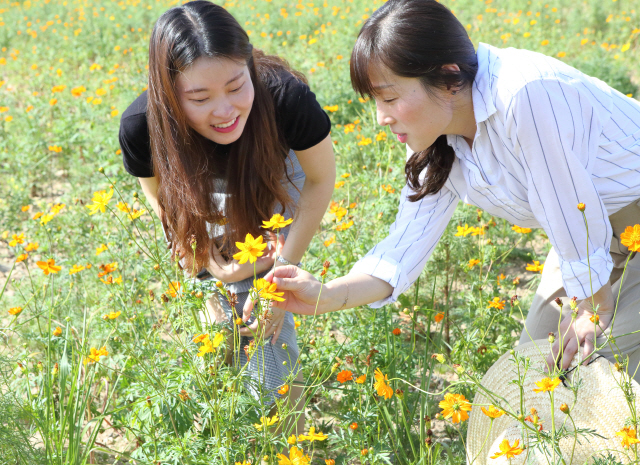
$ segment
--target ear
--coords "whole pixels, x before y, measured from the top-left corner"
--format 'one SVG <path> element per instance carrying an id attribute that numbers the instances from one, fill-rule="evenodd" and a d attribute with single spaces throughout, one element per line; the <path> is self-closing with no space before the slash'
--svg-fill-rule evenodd
<path id="1" fill-rule="evenodd" d="M 460 69 L 458 65 L 456 64 L 444 64 L 446 65 L 442 65 L 442 69 L 449 72 L 453 73 L 457 73 L 460 72 Z"/>

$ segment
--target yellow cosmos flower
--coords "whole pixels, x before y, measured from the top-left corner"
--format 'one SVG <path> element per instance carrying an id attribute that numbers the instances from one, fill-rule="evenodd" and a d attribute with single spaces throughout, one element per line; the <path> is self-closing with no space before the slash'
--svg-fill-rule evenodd
<path id="1" fill-rule="evenodd" d="M 53 274 L 57 274 L 61 269 L 61 267 L 55 265 L 55 260 L 53 259 L 48 259 L 46 262 L 42 261 L 37 261 L 37 266 L 42 269 L 43 273 L 47 275 L 51 273 Z"/>
<path id="2" fill-rule="evenodd" d="M 260 423 L 258 424 L 254 424 L 254 426 L 258 431 L 262 431 L 264 429 L 262 428 L 267 428 L 273 425 L 279 421 L 279 418 L 277 412 L 273 417 L 269 418 L 270 417 L 261 417 L 260 419 Z"/>
<path id="3" fill-rule="evenodd" d="M 97 362 L 100 361 L 100 357 L 109 355 L 109 352 L 105 349 L 107 348 L 103 346 L 101 349 L 97 349 L 92 347 L 90 350 L 90 354 L 85 359 L 83 363 L 86 365 L 87 364 L 92 364 Z"/>
<path id="4" fill-rule="evenodd" d="M 91 210 L 90 216 L 98 212 L 105 212 L 106 206 L 111 199 L 113 195 L 113 188 L 108 193 L 104 190 L 98 191 L 94 193 L 92 200 L 93 203 L 91 205 L 87 205 L 87 208 Z"/>
<path id="5" fill-rule="evenodd" d="M 348 229 L 352 227 L 354 223 L 353 220 L 350 220 L 350 221 L 342 223 L 336 226 L 336 230 L 339 231 L 343 231 Z"/>
<path id="6" fill-rule="evenodd" d="M 328 437 L 329 436 L 320 432 L 316 433 L 315 431 L 315 427 L 310 427 L 308 435 L 299 435 L 298 437 L 298 441 L 301 442 L 307 440 L 311 442 L 316 441 L 323 441 L 327 439 Z"/>
<path id="7" fill-rule="evenodd" d="M 24 253 L 19 255 L 16 257 L 16 263 L 22 262 L 28 258 L 28 254 Z"/>
<path id="8" fill-rule="evenodd" d="M 279 459 L 278 465 L 306 465 L 310 464 L 310 459 L 308 455 L 304 455 L 303 451 L 294 446 L 290 449 L 288 458 L 283 454 L 277 454 L 277 458 Z"/>
<path id="9" fill-rule="evenodd" d="M 616 436 L 619 436 L 621 439 L 621 444 L 624 448 L 628 448 L 632 445 L 640 442 L 636 436 L 636 430 L 631 427 L 624 427 L 622 430 L 616 433 Z"/>
<path id="10" fill-rule="evenodd" d="M 9 243 L 10 246 L 14 247 L 18 245 L 19 244 L 23 244 L 25 240 L 25 236 L 24 233 L 17 234 L 19 235 L 14 234 L 12 235 L 12 239 Z"/>
<path id="11" fill-rule="evenodd" d="M 203 357 L 207 353 L 213 353 L 215 348 L 216 350 L 224 340 L 224 335 L 219 332 L 214 337 L 213 342 L 207 333 L 204 338 L 198 340 L 198 342 L 202 342 L 202 344 L 199 348 L 199 352 L 196 356 Z M 196 338 L 194 338 L 195 343 Z"/>
<path id="12" fill-rule="evenodd" d="M 481 261 L 477 259 L 470 259 L 467 266 L 468 266 L 469 269 L 471 269 L 476 265 L 481 263 Z"/>
<path id="13" fill-rule="evenodd" d="M 241 250 L 232 257 L 240 262 L 238 264 L 243 264 L 248 261 L 251 263 L 255 263 L 258 257 L 263 256 L 263 250 L 266 248 L 267 244 L 263 242 L 263 237 L 259 236 L 255 239 L 249 232 L 246 236 L 244 243 L 240 242 L 236 242 L 236 246 Z"/>
<path id="14" fill-rule="evenodd" d="M 544 264 L 541 265 L 539 261 L 533 261 L 533 263 L 531 264 L 527 264 L 526 269 L 527 271 L 538 272 L 542 273 L 544 266 Z"/>
<path id="15" fill-rule="evenodd" d="M 297 439 L 294 433 L 287 439 L 287 443 L 291 445 L 295 445 L 297 443 Z"/>
<path id="16" fill-rule="evenodd" d="M 365 374 L 362 375 L 356 378 L 355 382 L 359 384 L 363 384 L 366 380 L 367 375 Z"/>
<path id="17" fill-rule="evenodd" d="M 284 292 L 277 292 L 277 287 L 275 283 L 270 283 L 262 278 L 258 278 L 260 279 L 254 280 L 254 287 L 260 297 L 266 299 L 281 302 L 285 300 L 282 296 L 284 295 Z"/>
<path id="18" fill-rule="evenodd" d="M 57 337 L 61 336 L 62 332 L 62 330 L 58 325 L 54 330 L 52 334 L 53 334 L 53 336 Z"/>
<path id="19" fill-rule="evenodd" d="M 489 417 L 493 419 L 498 418 L 505 414 L 506 412 L 492 405 L 491 405 L 488 410 L 483 407 L 481 407 L 482 412 Z"/>
<path id="20" fill-rule="evenodd" d="M 181 283 L 176 281 L 174 281 L 170 283 L 168 288 L 166 292 L 168 294 L 173 298 L 176 298 L 181 288 Z"/>
<path id="21" fill-rule="evenodd" d="M 26 247 L 25 245 L 25 251 L 28 252 L 38 250 L 39 246 L 39 243 L 35 242 L 37 243 L 28 243 Z"/>
<path id="22" fill-rule="evenodd" d="M 263 221 L 263 228 L 266 229 L 270 228 L 275 230 L 276 229 L 280 229 L 285 227 L 292 223 L 294 219 L 285 219 L 282 215 L 278 214 L 274 214 L 269 221 Z"/>
<path id="23" fill-rule="evenodd" d="M 384 375 L 378 367 L 374 373 L 375 380 L 374 386 L 379 396 L 389 399 L 393 396 L 393 389 L 387 384 L 388 380 L 387 375 Z"/>
<path id="24" fill-rule="evenodd" d="M 500 299 L 499 297 L 494 297 L 493 300 L 489 301 L 488 304 L 487 308 L 489 308 L 504 309 L 505 305 L 505 301 Z"/>
<path id="25" fill-rule="evenodd" d="M 509 459 L 514 457 L 520 454 L 524 451 L 524 447 L 519 449 L 519 440 L 515 440 L 514 444 L 510 445 L 508 440 L 506 439 L 501 442 L 500 446 L 500 451 L 495 453 L 495 455 L 491 456 L 491 459 L 495 459 L 501 456 L 505 456 Z"/>
<path id="26" fill-rule="evenodd" d="M 451 418 L 453 423 L 458 423 L 467 420 L 469 417 L 466 412 L 472 409 L 471 405 L 463 394 L 457 394 L 447 393 L 444 399 L 438 405 L 443 409 L 441 413 L 445 418 Z"/>
<path id="27" fill-rule="evenodd" d="M 530 233 L 532 230 L 529 228 L 525 228 L 515 225 L 511 228 L 516 232 L 522 234 Z"/>
<path id="28" fill-rule="evenodd" d="M 111 320 L 115 319 L 119 317 L 122 311 L 114 312 L 113 311 L 109 313 L 102 316 L 104 317 L 101 317 L 105 320 L 109 319 Z"/>
<path id="29" fill-rule="evenodd" d="M 534 392 L 550 392 L 554 391 L 556 387 L 560 384 L 561 380 L 559 378 L 555 378 L 552 380 L 549 378 L 545 378 L 540 381 L 535 383 L 539 387 L 536 389 L 534 389 Z"/>
<path id="30" fill-rule="evenodd" d="M 107 245 L 103 244 L 100 245 L 100 246 L 96 248 L 96 256 L 100 255 L 100 254 L 109 249 L 108 248 Z"/>
<path id="31" fill-rule="evenodd" d="M 474 228 L 473 227 L 469 227 L 467 223 L 463 226 L 457 226 L 457 231 L 455 235 L 454 236 L 458 237 L 463 236 L 461 237 L 465 237 L 468 235 L 473 232 Z"/>
<path id="32" fill-rule="evenodd" d="M 74 264 L 70 271 L 69 270 L 69 275 L 72 275 L 81 271 L 85 269 L 85 267 L 80 265 Z"/>

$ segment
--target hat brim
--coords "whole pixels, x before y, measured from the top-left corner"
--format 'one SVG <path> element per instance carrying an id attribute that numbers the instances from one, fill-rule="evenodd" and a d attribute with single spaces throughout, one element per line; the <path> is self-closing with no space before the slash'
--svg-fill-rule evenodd
<path id="1" fill-rule="evenodd" d="M 467 461 L 476 465 L 497 464 L 552 463 L 551 450 L 547 445 L 548 458 L 540 447 L 535 447 L 538 440 L 532 423 L 518 420 L 518 415 L 530 416 L 532 407 L 536 410 L 544 431 L 550 431 L 552 423 L 551 397 L 549 392 L 533 392 L 538 387 L 535 383 L 547 377 L 545 359 L 551 348 L 548 340 L 536 340 L 516 347 L 513 355 L 509 353 L 503 355 L 485 374 L 474 400 L 467 433 Z M 633 453 L 623 448 L 620 439 L 615 434 L 625 426 L 625 420 L 632 415 L 620 383 L 627 383 L 626 389 L 635 399 L 636 412 L 640 406 L 640 384 L 616 370 L 613 364 L 601 357 L 580 366 L 575 358 L 571 365 L 572 371 L 565 382 L 558 385 L 553 391 L 553 418 L 556 431 L 565 427 L 568 435 L 560 441 L 560 450 L 567 463 L 590 463 L 594 456 L 609 453 L 624 463 L 632 459 Z M 512 444 L 519 439 L 519 445 L 528 446 L 523 453 L 508 459 L 505 454 L 495 459 L 489 458 L 500 450 L 500 443 L 506 439 Z M 480 410 L 483 405 L 486 409 L 491 404 L 509 413 L 492 420 Z M 569 416 L 560 410 L 562 403 L 570 407 Z M 521 360 L 519 366 L 515 361 L 516 356 Z M 522 366 L 527 358 L 528 369 Z"/>

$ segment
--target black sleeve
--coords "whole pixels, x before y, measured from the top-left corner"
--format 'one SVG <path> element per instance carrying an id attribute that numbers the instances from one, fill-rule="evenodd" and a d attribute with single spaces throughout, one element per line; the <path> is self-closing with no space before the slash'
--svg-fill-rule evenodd
<path id="1" fill-rule="evenodd" d="M 324 140 L 330 132 L 331 126 L 330 119 L 317 101 L 315 95 L 310 89 L 308 85 L 302 82 L 290 73 L 279 73 L 278 82 L 272 84 L 271 89 L 274 99 L 277 126 L 281 129 L 286 141 L 291 149 L 295 151 L 309 149 Z"/>
<path id="2" fill-rule="evenodd" d="M 154 177 L 153 170 L 149 135 L 146 116 L 147 96 L 146 90 L 127 109 L 123 114 L 120 122 L 119 141 L 123 157 L 123 163 L 127 172 L 133 176 L 138 177 Z"/>

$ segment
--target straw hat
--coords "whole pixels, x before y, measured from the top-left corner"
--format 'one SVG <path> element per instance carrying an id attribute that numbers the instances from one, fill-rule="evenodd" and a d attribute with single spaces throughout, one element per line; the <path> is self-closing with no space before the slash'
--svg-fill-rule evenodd
<path id="1" fill-rule="evenodd" d="M 514 356 L 509 353 L 504 355 L 488 370 L 481 383 L 486 390 L 496 394 L 492 400 L 480 389 L 474 399 L 474 405 L 468 428 L 467 443 L 468 463 L 475 459 L 474 465 L 526 464 L 552 463 L 551 457 L 546 458 L 540 448 L 535 447 L 537 437 L 518 420 L 507 414 L 493 420 L 491 428 L 491 419 L 481 411 L 481 405 L 487 407 L 491 404 L 515 415 L 531 416 L 531 407 L 535 409 L 545 432 L 550 432 L 552 423 L 550 396 L 548 392 L 533 392 L 538 387 L 535 383 L 548 376 L 545 372 L 546 356 L 550 349 L 549 341 L 538 340 L 517 346 Z M 563 424 L 571 431 L 578 429 L 596 430 L 597 435 L 579 436 L 577 442 L 572 435 L 560 440 L 560 448 L 566 463 L 583 464 L 592 462 L 594 456 L 611 454 L 623 463 L 629 463 L 633 457 L 633 451 L 622 447 L 621 438 L 615 435 L 625 427 L 625 420 L 631 416 L 628 403 L 618 383 L 629 382 L 629 378 L 616 370 L 613 365 L 601 356 L 588 365 L 577 366 L 578 362 L 575 358 L 570 368 L 574 369 L 567 377 L 566 386 L 561 383 L 554 390 L 554 414 L 556 430 Z M 524 409 L 521 413 L 520 387 L 513 381 L 518 379 L 515 356 L 529 358 L 530 364 L 524 379 L 522 397 Z M 517 439 L 520 447 L 527 446 L 524 452 L 510 459 L 503 455 L 494 459 L 489 458 L 500 451 L 500 443 L 506 439 L 512 446 Z M 630 383 L 637 412 L 640 407 L 640 385 L 631 378 Z M 570 416 L 576 427 L 559 408 L 564 402 L 571 408 Z M 581 382 L 574 406 L 574 392 L 569 388 L 578 386 Z M 528 421 L 527 426 L 534 426 Z"/>

